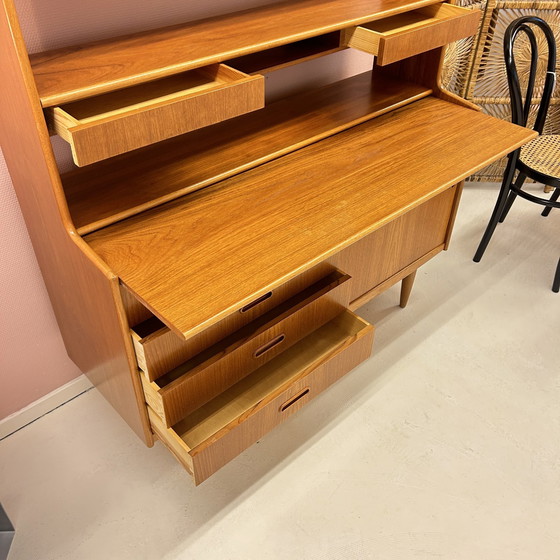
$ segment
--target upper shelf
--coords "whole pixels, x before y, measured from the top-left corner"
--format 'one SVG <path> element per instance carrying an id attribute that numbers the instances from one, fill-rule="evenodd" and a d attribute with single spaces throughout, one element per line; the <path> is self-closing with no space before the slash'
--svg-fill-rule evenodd
<path id="1" fill-rule="evenodd" d="M 120 278 L 158 317 L 177 333 L 189 338 L 300 273 L 401 215 L 534 137 L 534 132 L 445 101 L 427 97 L 273 161 L 162 206 L 90 234 L 84 238 Z"/>
<path id="2" fill-rule="evenodd" d="M 421 86 L 387 78 L 373 79 L 371 71 L 323 87 L 310 90 L 276 102 L 259 111 L 127 154 L 70 172 L 61 176 L 72 218 L 79 234 L 83 235 L 164 203 L 281 156 L 340 131 L 430 94 L 431 90 Z"/>
<path id="3" fill-rule="evenodd" d="M 74 46 L 31 55 L 31 63 L 42 104 L 46 107 L 68 102 L 164 77 L 188 70 L 271 48 L 383 18 L 424 6 L 438 3 L 438 0 L 329 0 L 290 0 L 283 2 L 221 16 L 83 45 Z"/>

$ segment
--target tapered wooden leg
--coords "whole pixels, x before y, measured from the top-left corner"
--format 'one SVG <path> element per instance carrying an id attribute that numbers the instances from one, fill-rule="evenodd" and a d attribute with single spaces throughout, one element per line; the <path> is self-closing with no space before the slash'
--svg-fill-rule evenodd
<path id="1" fill-rule="evenodd" d="M 418 271 L 414 271 L 413 273 L 407 276 L 402 280 L 400 300 L 400 307 L 404 309 L 407 305 L 412 289 L 415 280 L 416 272 Z"/>

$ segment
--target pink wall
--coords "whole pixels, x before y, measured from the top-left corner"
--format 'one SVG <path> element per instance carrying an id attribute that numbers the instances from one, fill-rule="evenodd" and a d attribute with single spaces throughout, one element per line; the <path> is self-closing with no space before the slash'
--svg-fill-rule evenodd
<path id="1" fill-rule="evenodd" d="M 3 158 L 0 151 L 0 254 L 2 258 L 0 269 L 0 420 L 80 375 L 79 370 L 67 357 Z M 14 0 L 29 52 L 35 52 L 215 15 L 260 5 L 276 3 L 274 0 L 190 0 L 184 3 L 173 0 L 160 0 L 156 3 L 134 0 Z M 371 65 L 371 57 L 344 52 L 318 61 L 279 72 L 270 77 L 267 86 L 271 96 L 288 93 L 301 78 L 319 85 L 368 69 Z M 62 168 L 68 167 L 68 147 L 59 139 L 54 139 L 55 152 Z"/>

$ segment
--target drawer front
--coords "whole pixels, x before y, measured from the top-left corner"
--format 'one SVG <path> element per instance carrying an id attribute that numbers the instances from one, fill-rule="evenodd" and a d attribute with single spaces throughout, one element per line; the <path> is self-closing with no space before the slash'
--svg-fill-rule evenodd
<path id="1" fill-rule="evenodd" d="M 377 64 L 386 65 L 445 45 L 460 39 L 473 35 L 477 30 L 480 18 L 480 12 L 446 4 L 436 4 L 357 27 L 345 30 L 343 34 L 343 43 L 347 46 L 373 54 L 377 56 Z"/>
<path id="2" fill-rule="evenodd" d="M 188 363 L 160 379 L 166 382 L 168 377 L 177 377 L 165 385 L 154 382 L 150 383 L 142 376 L 146 401 L 168 427 L 176 423 L 299 341 L 344 311 L 349 303 L 349 276 L 339 273 L 334 273 L 322 281 L 314 285 L 302 293 L 302 298 L 293 307 L 289 307 L 265 322 L 249 325 L 225 341 L 210 349 L 209 354 L 201 363 L 196 363 L 192 366 Z M 193 361 L 200 362 L 198 357 Z"/>
<path id="3" fill-rule="evenodd" d="M 77 165 L 83 166 L 241 115 L 264 107 L 264 78 L 260 76 L 248 76 L 224 65 L 216 65 L 190 72 L 197 75 L 208 74 L 207 84 L 188 79 L 184 90 L 181 86 L 171 87 L 180 79 L 181 75 L 58 107 L 46 111 L 51 129 L 70 143 L 74 160 Z M 153 99 L 147 99 L 138 92 L 144 90 L 153 91 Z M 131 98 L 134 103 L 128 104 Z"/>
<path id="4" fill-rule="evenodd" d="M 260 369 L 255 374 L 255 392 L 266 377 L 274 378 L 282 367 L 289 367 L 291 377 L 288 383 L 273 387 L 268 394 L 249 397 L 253 387 L 245 387 L 233 396 L 225 394 L 222 400 L 236 398 L 236 402 L 219 402 L 215 405 L 211 403 L 192 420 L 187 420 L 171 428 L 167 428 L 152 410 L 148 410 L 153 429 L 159 438 L 194 477 L 195 483 L 199 484 L 301 408 L 312 399 L 360 363 L 370 356 L 373 340 L 373 326 L 347 311 L 344 316 L 334 320 L 347 331 L 346 336 L 339 336 L 330 348 L 325 348 L 313 359 L 305 359 L 300 368 L 294 369 L 293 362 L 274 364 L 282 361 L 283 355 L 266 365 L 267 371 L 259 378 Z M 231 420 L 224 425 L 215 424 L 216 433 L 205 426 L 211 417 L 219 417 L 227 407 L 234 410 Z M 299 353 L 312 352 L 308 347 L 316 344 L 311 340 L 306 344 L 311 335 L 300 343 L 304 349 Z M 246 384 L 254 382 L 248 378 L 241 383 Z M 192 438 L 195 442 L 202 437 L 202 441 L 193 446 Z M 330 323 L 322 329 L 326 331 L 330 327 Z M 204 414 L 208 417 L 203 420 L 199 417 Z"/>
<path id="5" fill-rule="evenodd" d="M 326 264 L 322 264 L 303 273 L 275 289 L 257 297 L 254 301 L 218 323 L 186 341 L 175 334 L 155 318 L 151 318 L 133 328 L 131 333 L 139 367 L 149 381 L 153 381 L 229 335 L 253 321 L 331 273 L 335 268 Z M 125 298 L 128 303 L 127 314 L 131 318 L 140 315 L 139 308 L 145 309 L 134 298 Z"/>

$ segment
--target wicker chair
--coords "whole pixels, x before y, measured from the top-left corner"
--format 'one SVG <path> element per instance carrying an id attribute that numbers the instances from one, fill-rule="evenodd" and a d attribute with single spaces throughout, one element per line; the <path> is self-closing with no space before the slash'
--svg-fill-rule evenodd
<path id="1" fill-rule="evenodd" d="M 509 154 L 500 192 L 490 220 L 473 260 L 479 263 L 498 223 L 505 219 L 515 199 L 519 196 L 535 203 L 546 206 L 541 215 L 547 216 L 552 208 L 560 208 L 558 200 L 560 193 L 560 135 L 542 135 L 543 129 L 551 98 L 556 82 L 556 47 L 553 32 L 545 21 L 535 16 L 524 16 L 511 23 L 507 29 L 504 38 L 504 51 L 511 102 L 512 122 L 526 127 L 531 106 L 534 102 L 533 96 L 539 59 L 537 39 L 533 30 L 528 24 L 536 25 L 544 34 L 548 48 L 548 57 L 544 87 L 533 129 L 539 133 L 538 137 L 523 147 Z M 531 52 L 531 61 L 524 102 L 514 56 L 514 43 L 522 31 L 529 41 Z M 523 190 L 524 181 L 528 178 L 554 188 L 551 198 L 540 197 Z M 553 291 L 558 292 L 560 288 L 560 260 L 553 283 Z"/>

